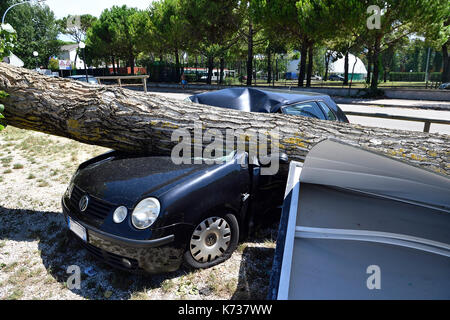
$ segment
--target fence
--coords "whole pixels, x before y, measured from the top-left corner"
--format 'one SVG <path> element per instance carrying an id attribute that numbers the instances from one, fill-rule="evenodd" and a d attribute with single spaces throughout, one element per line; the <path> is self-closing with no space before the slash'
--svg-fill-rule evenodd
<path id="1" fill-rule="evenodd" d="M 346 115 L 354 116 L 371 117 L 388 119 L 397 120 L 407 121 L 422 122 L 424 123 L 424 128 L 423 132 L 428 133 L 430 132 L 431 123 L 450 125 L 450 120 L 438 119 L 421 118 L 417 117 L 403 116 L 385 114 L 377 113 L 354 112 L 347 111 L 349 112 L 345 112 Z"/>
<path id="2" fill-rule="evenodd" d="M 389 81 L 393 81 L 416 82 L 421 82 L 425 81 L 425 72 L 390 72 L 389 75 Z M 429 77 L 428 80 L 433 82 L 437 82 L 441 81 L 442 77 L 442 73 L 440 72 L 431 72 L 433 73 L 429 73 Z"/>
<path id="3" fill-rule="evenodd" d="M 132 75 L 131 67 L 125 67 L 121 68 L 116 68 L 115 73 L 113 68 L 103 68 L 87 69 L 63 70 L 59 70 L 59 75 L 62 77 L 67 77 L 73 75 L 85 75 L 86 73 L 91 76 L 98 77 L 113 76 L 125 76 Z M 135 67 L 134 72 L 137 75 L 147 75 L 147 69 L 142 67 Z"/>

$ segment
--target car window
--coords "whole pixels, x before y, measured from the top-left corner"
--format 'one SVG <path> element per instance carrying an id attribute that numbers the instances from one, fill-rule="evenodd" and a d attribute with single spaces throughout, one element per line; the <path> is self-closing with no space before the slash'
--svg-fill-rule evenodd
<path id="1" fill-rule="evenodd" d="M 282 109 L 282 112 L 289 115 L 303 116 L 315 118 L 324 120 L 326 119 L 323 113 L 315 102 L 305 102 L 287 106 Z"/>
<path id="2" fill-rule="evenodd" d="M 328 105 L 321 101 L 318 102 L 322 108 L 326 115 L 328 120 L 333 120 L 333 121 L 337 119 L 335 114 L 334 113 L 328 106 Z"/>

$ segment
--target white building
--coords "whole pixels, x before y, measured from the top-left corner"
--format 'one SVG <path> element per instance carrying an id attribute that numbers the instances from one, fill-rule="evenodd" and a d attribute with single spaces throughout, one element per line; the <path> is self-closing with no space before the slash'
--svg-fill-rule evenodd
<path id="1" fill-rule="evenodd" d="M 359 80 L 364 79 L 367 75 L 367 70 L 362 60 L 358 58 L 352 54 L 349 54 L 349 77 L 350 79 L 355 61 L 356 61 L 354 72 L 354 80 Z M 329 64 L 329 74 L 338 74 L 343 75 L 345 72 L 344 64 L 345 66 L 345 57 L 344 57 L 334 62 Z M 300 59 L 296 59 L 298 60 L 293 60 L 288 63 L 287 73 L 296 78 L 298 77 Z"/>
<path id="2" fill-rule="evenodd" d="M 349 76 L 350 78 L 353 70 L 353 66 L 355 66 L 354 71 L 355 79 L 365 78 L 367 75 L 367 70 L 364 64 L 361 59 L 358 58 L 352 54 L 349 54 L 349 68 L 348 73 L 349 71 Z M 331 63 L 329 68 L 329 72 L 332 73 L 343 75 L 345 72 L 345 57 L 339 59 L 333 63 Z M 356 66 L 355 64 L 356 61 Z"/>
<path id="3" fill-rule="evenodd" d="M 79 44 L 71 44 L 69 45 L 65 45 L 61 47 L 61 51 L 57 58 L 58 58 L 61 71 L 62 70 L 66 70 L 71 69 L 72 65 L 75 64 L 75 68 L 78 69 L 83 69 L 84 67 L 84 62 L 81 58 L 82 51 L 80 49 L 80 54 L 77 55 L 78 45 Z"/>
<path id="4" fill-rule="evenodd" d="M 22 60 L 12 53 L 9 56 L 4 58 L 3 61 L 14 66 L 18 67 L 22 67 L 24 66 L 24 62 Z"/>

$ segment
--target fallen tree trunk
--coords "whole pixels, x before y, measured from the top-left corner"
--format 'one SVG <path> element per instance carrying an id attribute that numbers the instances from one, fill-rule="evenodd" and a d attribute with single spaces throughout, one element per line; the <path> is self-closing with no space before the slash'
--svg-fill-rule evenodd
<path id="1" fill-rule="evenodd" d="M 253 129 L 270 130 L 279 128 L 280 147 L 294 160 L 302 160 L 315 144 L 330 137 L 426 168 L 449 175 L 450 171 L 449 157 L 450 153 L 450 136 L 444 135 L 366 127 L 355 125 L 277 114 L 245 113 L 238 111 L 205 106 L 115 87 L 95 86 L 84 83 L 64 79 L 47 77 L 28 70 L 14 67 L 0 62 L 0 90 L 5 90 L 10 96 L 4 100 L 6 119 L 9 125 L 17 127 L 69 138 L 84 143 L 102 146 L 125 152 L 169 154 L 176 143 L 171 141 L 172 132 L 179 127 L 193 130 L 194 121 L 201 121 L 204 129 L 241 129 L 246 130 Z"/>

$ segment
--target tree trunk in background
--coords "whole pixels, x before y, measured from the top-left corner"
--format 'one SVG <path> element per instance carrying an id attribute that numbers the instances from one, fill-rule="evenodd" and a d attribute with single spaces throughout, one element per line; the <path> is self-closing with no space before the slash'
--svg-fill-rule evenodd
<path id="1" fill-rule="evenodd" d="M 326 81 L 328 80 L 329 66 L 330 61 L 331 57 L 332 56 L 326 53 L 325 56 L 325 74 L 323 80 Z"/>
<path id="2" fill-rule="evenodd" d="M 313 64 L 314 50 L 314 45 L 311 43 L 308 48 L 308 61 L 307 74 L 307 78 L 306 87 L 311 87 L 311 80 L 313 69 Z"/>
<path id="3" fill-rule="evenodd" d="M 222 56 L 220 59 L 220 79 L 219 83 L 222 84 L 223 84 L 224 72 L 225 64 L 225 60 Z"/>
<path id="4" fill-rule="evenodd" d="M 306 68 L 307 56 L 308 48 L 306 42 L 303 42 L 301 49 L 300 66 L 299 74 L 298 79 L 298 87 L 303 87 L 304 85 L 304 81 L 306 72 Z"/>
<path id="5" fill-rule="evenodd" d="M 176 72 L 175 77 L 176 75 L 176 81 L 177 83 L 181 81 L 180 65 L 180 61 L 179 52 L 177 48 L 174 52 L 175 56 L 175 68 Z"/>
<path id="6" fill-rule="evenodd" d="M 373 50 L 369 49 L 367 57 L 368 61 L 367 75 L 366 82 L 368 84 L 372 83 L 371 82 L 372 58 L 372 51 Z"/>
<path id="7" fill-rule="evenodd" d="M 450 41 L 447 42 L 447 43 L 442 46 L 443 64 L 442 83 L 450 82 L 450 56 L 448 50 L 450 46 Z"/>
<path id="8" fill-rule="evenodd" d="M 349 73 L 349 52 L 347 51 L 345 55 L 344 66 L 344 80 L 343 85 L 348 85 Z"/>
<path id="9" fill-rule="evenodd" d="M 212 81 L 212 77 L 214 66 L 214 57 L 208 57 L 208 72 L 207 79 L 206 83 L 210 85 L 211 85 Z"/>
<path id="10" fill-rule="evenodd" d="M 269 48 L 267 55 L 267 82 L 269 85 L 272 81 L 272 53 L 270 49 Z"/>
<path id="11" fill-rule="evenodd" d="M 102 146 L 120 151 L 148 154 L 170 155 L 173 147 L 179 143 L 171 141 L 171 134 L 179 127 L 190 131 L 192 136 L 194 121 L 201 122 L 203 130 L 217 129 L 225 136 L 225 129 L 260 130 L 264 133 L 278 128 L 279 146 L 292 160 L 302 161 L 311 148 L 321 141 L 332 137 L 344 142 L 371 150 L 402 161 L 449 175 L 448 155 L 450 151 L 449 136 L 417 132 L 376 128 L 296 116 L 243 112 L 235 110 L 212 107 L 121 88 L 92 85 L 86 83 L 59 78 L 51 78 L 25 69 L 13 67 L 4 63 L 0 63 L 0 88 L 10 95 L 1 102 L 6 106 L 4 114 L 9 125 L 21 128 L 69 138 L 84 143 Z M 205 145 L 210 145 L 210 141 L 200 142 Z"/>
<path id="12" fill-rule="evenodd" d="M 115 58 L 113 55 L 112 57 L 113 73 L 115 75 L 117 75 L 116 62 Z"/>
<path id="13" fill-rule="evenodd" d="M 378 87 L 379 71 L 379 57 L 380 49 L 381 37 L 377 37 L 374 48 L 372 57 L 373 69 L 372 73 L 371 90 L 375 91 Z"/>
<path id="14" fill-rule="evenodd" d="M 130 58 L 130 62 L 131 74 L 134 75 L 135 73 L 135 59 L 132 55 Z"/>
<path id="15" fill-rule="evenodd" d="M 247 68 L 247 86 L 252 86 L 253 68 L 253 27 L 252 23 L 249 23 L 248 38 L 247 42 L 248 46 Z"/>

